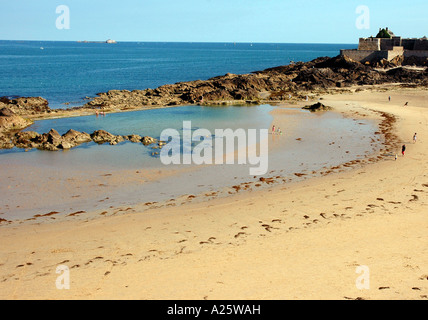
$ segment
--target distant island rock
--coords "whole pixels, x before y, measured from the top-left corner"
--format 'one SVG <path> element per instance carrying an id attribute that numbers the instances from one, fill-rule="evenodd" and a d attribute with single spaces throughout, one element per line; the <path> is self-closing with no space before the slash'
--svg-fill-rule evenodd
<path id="1" fill-rule="evenodd" d="M 118 42 L 115 40 L 109 39 L 105 41 L 86 41 L 88 40 L 80 41 L 76 41 L 79 43 L 101 43 L 114 44 Z"/>

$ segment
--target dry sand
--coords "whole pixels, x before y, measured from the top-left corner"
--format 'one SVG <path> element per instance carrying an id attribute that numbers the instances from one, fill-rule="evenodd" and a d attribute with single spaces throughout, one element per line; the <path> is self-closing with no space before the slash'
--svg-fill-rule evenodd
<path id="1" fill-rule="evenodd" d="M 397 89 L 386 92 L 366 91 L 356 93 L 324 96 L 323 103 L 344 112 L 362 112 L 368 109 L 383 111 L 397 115 L 396 132 L 401 144 L 407 144 L 407 154 L 395 161 L 392 156 L 371 164 L 361 165 L 350 171 L 334 173 L 292 184 L 284 184 L 263 190 L 239 193 L 230 197 L 152 209 L 139 214 L 142 208 L 122 208 L 122 214 L 92 218 L 87 213 L 66 219 L 32 221 L 22 224 L 1 224 L 0 229 L 0 299 L 370 299 L 428 299 L 428 224 L 427 213 L 428 171 L 427 159 L 428 91 L 420 89 Z M 66 265 L 70 271 L 70 290 L 56 289 L 56 267 Z M 358 289 L 356 268 L 362 265 L 369 267 L 370 289 Z M 411 142 L 415 131 L 419 134 L 417 144 Z"/>

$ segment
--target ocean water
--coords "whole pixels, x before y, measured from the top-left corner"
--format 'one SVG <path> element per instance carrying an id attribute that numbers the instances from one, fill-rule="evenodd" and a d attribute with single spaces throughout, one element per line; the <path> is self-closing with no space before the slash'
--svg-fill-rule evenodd
<path id="1" fill-rule="evenodd" d="M 97 93 L 115 89 L 125 89 L 130 90 L 151 88 L 183 81 L 203 80 L 228 73 L 242 74 L 288 64 L 292 61 L 309 61 L 321 56 L 337 56 L 341 49 L 356 48 L 354 44 L 287 44 L 235 43 L 164 43 L 128 42 L 113 44 L 95 43 L 29 41 L 0 41 L 0 96 L 39 96 L 48 99 L 51 108 L 63 108 L 85 104 L 84 97 L 93 97 Z"/>
<path id="2" fill-rule="evenodd" d="M 342 48 L 354 48 L 354 45 L 316 44 L 152 43 L 120 43 L 111 45 L 98 43 L 0 41 L 0 96 L 41 96 L 49 100 L 51 108 L 64 108 L 69 101 L 71 106 L 84 104 L 84 97 L 114 89 L 137 89 L 154 88 L 164 84 L 208 78 L 228 73 L 241 74 L 287 64 L 291 61 L 308 61 L 321 56 L 336 56 Z M 50 152 L 35 150 L 24 151 L 20 149 L 0 150 L 0 192 L 3 196 L 0 209 L 7 219 L 28 218 L 37 213 L 44 213 L 54 210 L 65 213 L 80 210 L 103 210 L 112 206 L 129 205 L 154 201 L 164 201 L 186 194 L 200 194 L 259 179 L 248 174 L 252 164 L 238 165 L 187 166 L 183 165 L 164 166 L 153 152 L 160 150 L 125 141 L 113 147 L 107 144 L 100 145 L 90 142 L 67 151 Z M 269 153 L 268 176 L 280 176 L 295 180 L 294 173 L 318 170 L 354 159 L 361 159 L 378 150 L 378 144 L 370 142 L 377 125 L 369 121 L 355 121 L 334 112 L 316 114 L 296 110 L 285 116 L 296 128 L 284 128 L 285 134 L 281 136 L 269 135 L 269 145 L 273 146 Z M 158 138 L 164 129 L 171 128 L 180 132 L 184 121 L 192 121 L 192 131 L 202 127 L 214 133 L 215 129 L 262 129 L 271 127 L 273 106 L 185 106 L 116 113 L 98 117 L 94 115 L 37 121 L 27 129 L 43 133 L 53 128 L 62 134 L 71 129 L 90 133 L 102 129 L 118 135 L 136 134 Z M 45 190 L 42 198 L 36 190 Z M 149 178 L 140 177 L 143 172 Z"/>

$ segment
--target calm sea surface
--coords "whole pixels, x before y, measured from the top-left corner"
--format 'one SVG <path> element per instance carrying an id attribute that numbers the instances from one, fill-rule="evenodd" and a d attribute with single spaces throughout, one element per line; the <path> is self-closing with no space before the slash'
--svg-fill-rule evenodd
<path id="1" fill-rule="evenodd" d="M 0 96 L 39 96 L 48 99 L 51 108 L 64 108 L 66 102 L 72 105 L 82 105 L 86 96 L 93 97 L 97 93 L 115 89 L 126 89 L 130 90 L 152 88 L 166 84 L 199 79 L 203 80 L 228 73 L 242 74 L 288 64 L 292 61 L 309 61 L 321 56 L 337 56 L 341 49 L 355 48 L 357 45 L 331 44 L 301 44 L 219 43 L 120 43 L 116 44 L 65 42 L 27 41 L 0 41 Z"/>

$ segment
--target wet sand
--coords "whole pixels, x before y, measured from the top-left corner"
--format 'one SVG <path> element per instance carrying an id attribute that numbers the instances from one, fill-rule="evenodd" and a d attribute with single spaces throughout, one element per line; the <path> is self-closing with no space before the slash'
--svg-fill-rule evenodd
<path id="1" fill-rule="evenodd" d="M 197 196 L 188 195 L 161 205 L 146 203 L 129 207 L 113 208 L 107 212 L 86 212 L 60 219 L 55 213 L 26 223 L 1 223 L 0 236 L 3 249 L 0 254 L 0 295 L 2 299 L 234 299 L 428 299 L 428 264 L 426 203 L 428 189 L 427 140 L 427 107 L 428 95 L 426 90 L 397 89 L 387 92 L 364 91 L 360 93 L 324 96 L 324 102 L 351 117 L 367 118 L 366 114 L 385 112 L 396 117 L 393 130 L 383 123 L 388 142 L 380 156 L 342 165 L 335 169 L 327 168 L 313 177 L 292 183 L 270 183 L 269 179 L 249 184 L 250 192 L 233 192 L 227 197 L 206 196 L 199 202 Z M 55 285 L 57 265 L 67 265 L 70 269 L 71 290 L 58 290 Z M 370 268 L 370 290 L 356 289 L 356 266 L 365 265 Z M 407 147 L 406 156 L 393 159 L 398 147 L 405 143 Z M 411 140 L 414 132 L 418 132 L 418 142 L 414 145 Z M 265 184 L 271 187 L 258 190 L 256 184 Z M 389 94 L 393 101 L 386 101 Z M 403 107 L 408 100 L 409 106 Z"/>
<path id="2" fill-rule="evenodd" d="M 364 163 L 380 149 L 380 136 L 373 133 L 377 130 L 378 115 L 369 112 L 367 117 L 374 120 L 360 119 L 354 115 L 346 120 L 340 112 L 309 113 L 294 105 L 280 105 L 271 112 L 274 124 L 281 125 L 284 131 L 282 135 L 268 135 L 269 149 L 268 172 L 261 177 L 249 175 L 249 169 L 258 165 L 186 165 L 164 166 L 155 158 L 146 159 L 143 154 L 150 148 L 129 143 L 117 146 L 95 145 L 88 148 L 78 148 L 64 152 L 55 153 L 34 151 L 30 154 L 22 152 L 1 155 L 0 164 L 3 169 L 0 173 L 0 179 L 4 182 L 0 187 L 0 191 L 3 195 L 3 202 L 0 209 L 5 220 L 20 222 L 48 217 L 52 220 L 79 212 L 117 212 L 115 208 L 123 206 L 129 207 L 144 203 L 155 203 L 157 207 L 161 205 L 181 205 L 190 195 L 194 202 L 205 200 L 207 193 L 210 198 L 226 197 L 241 192 L 269 188 L 274 185 L 294 182 L 323 174 L 345 170 L 352 165 Z M 48 214 L 55 211 L 55 215 Z"/>

